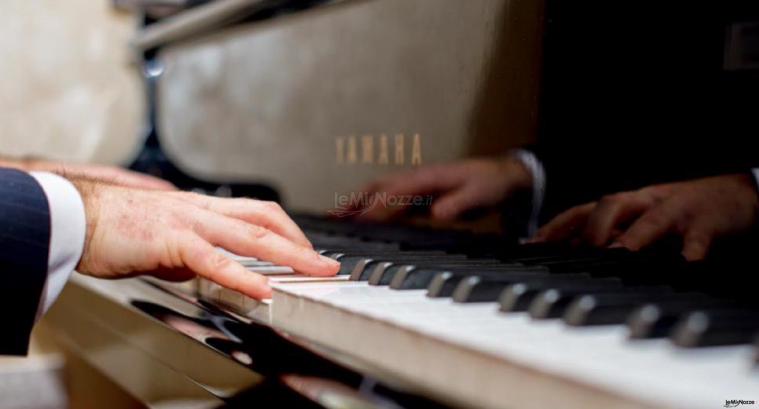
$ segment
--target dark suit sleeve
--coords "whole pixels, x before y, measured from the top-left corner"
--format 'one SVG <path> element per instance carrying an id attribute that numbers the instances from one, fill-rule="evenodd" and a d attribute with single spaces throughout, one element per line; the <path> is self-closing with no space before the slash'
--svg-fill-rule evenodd
<path id="1" fill-rule="evenodd" d="M 51 228 L 50 213 L 47 199 L 43 190 L 33 177 L 22 171 L 0 168 L 0 273 L 2 280 L 0 295 L 0 309 L 4 316 L 2 323 L 3 329 L 0 333 L 0 354 L 8 354 L 21 355 L 27 353 L 30 334 L 34 324 L 43 288 L 46 282 Z"/>

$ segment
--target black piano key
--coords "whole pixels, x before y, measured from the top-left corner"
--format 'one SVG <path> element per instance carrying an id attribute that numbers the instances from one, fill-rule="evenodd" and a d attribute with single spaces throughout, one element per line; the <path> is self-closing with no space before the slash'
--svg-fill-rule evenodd
<path id="1" fill-rule="evenodd" d="M 595 279 L 591 278 L 586 274 L 569 274 L 565 276 L 554 276 L 543 279 L 525 281 L 508 285 L 500 294 L 498 298 L 500 305 L 500 311 L 505 312 L 510 312 L 527 311 L 535 297 L 543 290 L 554 288 L 559 289 L 566 289 L 579 288 L 587 291 L 605 288 L 621 288 L 622 284 L 620 280 L 612 278 Z"/>
<path id="2" fill-rule="evenodd" d="M 657 286 L 655 287 L 634 287 L 587 289 L 583 288 L 568 288 L 562 289 L 556 288 L 544 290 L 537 295 L 528 308 L 528 312 L 533 319 L 541 319 L 558 318 L 562 316 L 574 299 L 583 295 L 612 293 L 617 296 L 634 294 L 635 295 L 646 295 L 650 296 L 655 295 L 671 294 L 673 290 L 664 286 Z"/>
<path id="3" fill-rule="evenodd" d="M 345 256 L 345 253 L 344 253 L 340 251 L 334 251 L 330 250 L 323 253 L 322 255 L 339 261 L 341 258 Z"/>
<path id="4" fill-rule="evenodd" d="M 458 269 L 452 268 L 451 271 L 442 272 L 434 276 L 427 288 L 427 296 L 431 298 L 437 298 L 452 297 L 455 290 L 461 281 L 466 278 L 472 276 L 499 278 L 507 277 L 522 278 L 526 276 L 546 275 L 550 274 L 545 269 L 539 266 L 529 266 L 529 267 L 494 269 L 490 268 L 483 270 L 467 271 L 463 269 Z"/>
<path id="5" fill-rule="evenodd" d="M 389 286 L 393 289 L 398 290 L 424 289 L 428 287 L 434 276 L 439 273 L 447 270 L 445 266 L 434 267 L 403 266 L 394 276 Z"/>
<path id="6" fill-rule="evenodd" d="M 398 290 L 423 289 L 427 287 L 436 273 L 446 271 L 446 268 L 442 266 L 430 268 L 412 265 L 397 266 L 397 270 L 389 284 L 390 288 Z M 389 271 L 396 270 L 395 266 L 393 266 L 388 269 Z"/>
<path id="7" fill-rule="evenodd" d="M 670 339 L 674 344 L 683 347 L 695 347 L 729 345 L 742 344 L 752 342 L 756 333 L 759 329 L 759 311 L 735 309 L 721 310 L 703 310 L 691 312 L 683 316 L 675 326 L 671 334 Z"/>
<path id="8" fill-rule="evenodd" d="M 674 325 L 683 314 L 705 308 L 728 308 L 730 304 L 712 299 L 711 303 L 703 301 L 677 300 L 625 294 L 626 289 L 635 286 L 667 285 L 678 291 L 704 292 L 719 297 L 733 298 L 735 294 L 731 285 L 715 285 L 710 273 L 717 264 L 703 264 L 699 270 L 702 274 L 692 274 L 693 263 L 684 263 L 682 259 L 665 252 L 633 252 L 623 249 L 574 248 L 567 245 L 516 245 L 494 238 L 453 231 L 445 232 L 405 227 L 362 224 L 351 221 L 306 217 L 303 229 L 316 248 L 322 253 L 345 261 L 343 270 L 349 269 L 353 279 L 368 280 L 371 285 L 389 285 L 401 269 L 404 277 L 401 288 L 426 288 L 429 297 L 451 297 L 460 283 L 474 274 L 482 275 L 484 281 L 491 282 L 484 270 L 473 271 L 467 260 L 445 266 L 443 260 L 433 258 L 410 262 L 395 256 L 410 251 L 444 251 L 480 257 L 493 256 L 506 263 L 539 268 L 551 278 L 581 273 L 590 278 L 619 278 L 622 283 L 622 293 L 613 293 L 618 299 L 614 302 L 601 290 L 588 294 L 580 290 L 563 290 L 552 296 L 556 299 L 550 303 L 543 301 L 542 312 L 530 311 L 534 315 L 555 317 L 562 309 L 565 322 L 570 325 L 582 325 L 621 324 L 627 317 L 632 336 L 661 336 L 670 334 Z M 497 284 L 493 287 L 477 283 L 473 288 L 474 297 L 462 297 L 468 300 L 493 299 L 490 293 L 503 284 Z M 653 302 L 659 318 L 645 320 L 657 314 L 640 315 L 641 305 Z M 717 338 L 725 343 L 727 330 L 722 330 Z M 525 303 L 538 292 L 523 297 Z M 701 337 L 697 342 L 706 342 L 708 337 Z M 736 330 L 739 336 L 744 336 L 742 330 Z M 357 260 L 350 256 L 363 256 Z M 529 286 L 530 292 L 538 289 Z"/>
<path id="9" fill-rule="evenodd" d="M 356 276 L 358 281 L 368 281 L 372 285 L 389 285 L 390 281 L 396 272 L 390 270 L 386 276 L 385 272 L 395 266 L 408 265 L 420 263 L 428 264 L 431 260 L 427 259 L 394 257 L 386 259 L 379 259 L 369 263 L 359 272 L 359 267 L 352 273 L 352 277 Z M 473 260 L 464 258 L 448 257 L 444 258 L 436 258 L 437 263 L 436 267 L 444 268 L 456 266 L 468 267 L 483 266 L 494 266 L 497 260 Z M 372 281 L 372 276 L 376 277 Z"/>
<path id="10" fill-rule="evenodd" d="M 350 252 L 346 251 L 342 251 L 334 254 L 326 255 L 340 261 L 341 265 L 338 275 L 350 275 L 358 263 L 367 258 L 377 259 L 384 258 L 390 259 L 394 258 L 407 260 L 448 259 L 456 259 L 465 260 L 467 256 L 461 255 L 450 255 L 440 251 L 410 252 L 394 252 L 385 253 L 358 251 Z"/>
<path id="11" fill-rule="evenodd" d="M 361 281 L 362 276 L 364 275 L 366 271 L 371 271 L 372 267 L 381 261 L 374 258 L 365 258 L 357 262 L 350 274 L 350 281 Z"/>
<path id="12" fill-rule="evenodd" d="M 503 289 L 511 283 L 522 282 L 528 280 L 532 280 L 551 277 L 548 272 L 537 270 L 531 270 L 527 268 L 509 271 L 478 271 L 473 274 L 453 271 L 453 276 L 450 283 L 443 283 L 443 288 L 433 288 L 432 282 L 428 288 L 428 297 L 451 297 L 454 302 L 466 303 L 475 302 L 491 302 L 496 300 Z M 459 276 L 458 282 L 454 277 Z M 437 287 L 438 283 L 433 286 Z"/>
<path id="13" fill-rule="evenodd" d="M 518 263 L 505 263 L 497 261 L 493 262 L 489 259 L 474 259 L 469 262 L 457 265 L 452 263 L 448 263 L 444 265 L 438 263 L 431 266 L 441 272 L 450 269 L 459 272 L 467 271 L 472 272 L 488 270 L 499 271 L 511 271 L 515 270 L 534 271 L 548 271 L 543 266 L 525 266 Z M 389 264 L 377 265 L 371 273 L 368 282 L 371 285 L 390 285 L 397 272 L 402 268 L 404 280 L 408 277 L 410 272 L 422 266 L 415 265 L 411 266 L 400 264 L 391 263 Z"/>
<path id="14" fill-rule="evenodd" d="M 479 302 L 492 302 L 497 301 L 502 292 L 511 285 L 519 283 L 536 283 L 536 285 L 549 285 L 549 283 L 561 283 L 570 280 L 587 279 L 590 277 L 585 274 L 570 274 L 560 277 L 547 274 L 537 274 L 528 271 L 526 272 L 515 272 L 493 276 L 484 275 L 480 274 L 471 276 L 461 281 L 452 294 L 452 298 L 454 302 L 462 303 Z"/>
<path id="15" fill-rule="evenodd" d="M 376 265 L 371 272 L 368 279 L 369 285 L 390 285 L 394 277 L 401 269 L 404 270 L 403 274 L 406 275 L 420 266 L 401 263 L 387 262 L 383 262 Z M 448 263 L 445 265 L 436 265 L 442 272 L 448 268 L 454 268 L 458 269 L 472 267 L 480 268 L 487 267 L 488 269 L 499 268 L 508 268 L 504 265 L 500 264 L 492 264 L 490 260 L 486 260 L 485 264 L 478 266 L 478 260 L 472 260 L 471 262 L 463 263 L 459 265 L 452 263 Z M 513 268 L 517 268 L 515 265 Z"/>
<path id="16" fill-rule="evenodd" d="M 639 339 L 656 338 L 668 336 L 674 326 L 684 314 L 706 308 L 729 308 L 734 306 L 734 303 L 710 298 L 704 300 L 700 299 L 692 300 L 664 300 L 651 303 L 647 303 L 635 309 L 630 315 L 627 322 L 630 338 L 635 339 Z"/>
<path id="17" fill-rule="evenodd" d="M 534 276 L 532 273 L 517 275 L 509 275 L 508 277 L 496 278 L 487 278 L 480 275 L 472 275 L 465 278 L 458 284 L 451 295 L 453 301 L 459 303 L 486 302 L 495 301 L 503 290 L 507 286 L 516 282 L 521 282 Z"/>
<path id="18" fill-rule="evenodd" d="M 340 262 L 340 268 L 338 271 L 337 275 L 349 275 L 355 266 L 362 258 L 354 256 L 350 256 L 346 254 L 342 254 L 335 259 Z"/>
<path id="19" fill-rule="evenodd" d="M 410 273 L 417 270 L 417 265 L 400 265 L 394 264 L 387 268 L 384 273 L 390 280 L 389 284 L 390 288 L 400 289 L 403 285 Z M 382 280 L 385 280 L 384 276 Z"/>
<path id="20" fill-rule="evenodd" d="M 451 295 L 458 284 L 465 276 L 460 274 L 455 274 L 449 271 L 437 273 L 428 286 L 427 296 L 431 298 L 436 298 L 447 297 Z"/>
<path id="21" fill-rule="evenodd" d="M 468 259 L 463 255 L 456 255 L 439 252 L 396 252 L 391 254 L 383 255 L 359 256 L 352 256 L 344 257 L 340 260 L 342 264 L 346 269 L 350 269 L 350 280 L 355 281 L 367 281 L 374 267 L 378 263 L 387 261 L 413 263 L 434 260 L 447 263 L 454 262 L 469 263 Z"/>
<path id="22" fill-rule="evenodd" d="M 460 264 L 454 263 L 436 264 L 429 266 L 415 266 L 415 268 L 405 268 L 394 276 L 390 284 L 391 288 L 400 290 L 409 289 L 423 289 L 428 288 L 432 280 L 438 273 L 446 271 L 451 271 L 456 273 L 469 275 L 476 274 L 494 275 L 499 276 L 506 273 L 531 273 L 544 271 L 542 267 L 538 266 L 532 267 L 510 264 L 486 264 L 466 263 Z"/>
<path id="23" fill-rule="evenodd" d="M 398 270 L 396 269 L 390 269 L 396 264 L 392 262 L 380 262 L 373 268 L 368 280 L 368 285 L 389 285 L 393 278 L 395 274 Z"/>
<path id="24" fill-rule="evenodd" d="M 433 277 L 439 272 L 446 271 L 446 268 L 442 267 L 427 268 L 415 265 L 397 265 L 388 268 L 388 273 L 393 275 L 392 279 L 390 282 L 389 287 L 393 289 L 400 290 L 421 289 L 426 288 Z"/>
<path id="25" fill-rule="evenodd" d="M 624 324 L 636 308 L 648 303 L 660 301 L 672 301 L 679 300 L 686 301 L 707 300 L 705 294 L 691 293 L 658 294 L 642 293 L 623 294 L 617 293 L 586 294 L 573 300 L 566 310 L 563 319 L 566 324 L 574 326 L 583 326 Z"/>

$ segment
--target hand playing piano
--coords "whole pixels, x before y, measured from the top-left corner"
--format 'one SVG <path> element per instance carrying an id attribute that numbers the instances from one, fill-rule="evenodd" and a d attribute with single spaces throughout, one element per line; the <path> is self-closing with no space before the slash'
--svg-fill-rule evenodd
<path id="1" fill-rule="evenodd" d="M 529 188 L 531 184 L 531 176 L 521 163 L 513 158 L 499 159 L 473 159 L 446 164 L 426 166 L 392 175 L 374 182 L 363 188 L 362 192 L 372 195 L 381 194 L 398 198 L 413 196 L 434 195 L 435 199 L 431 208 L 432 218 L 443 220 L 452 220 L 473 209 L 494 207 L 506 200 L 516 191 Z M 379 221 L 390 220 L 400 216 L 410 209 L 410 205 L 400 206 L 385 206 L 377 200 L 373 206 L 359 216 L 360 219 Z M 351 210 L 360 210 L 359 204 L 354 204 Z"/>
<path id="2" fill-rule="evenodd" d="M 114 166 L 80 163 L 70 163 L 58 162 L 36 159 L 15 159 L 1 158 L 0 166 L 20 169 L 26 171 L 40 171 L 56 173 L 65 177 L 80 177 L 126 187 L 154 190 L 176 190 L 175 186 L 169 182 L 159 178 Z"/>
<path id="3" fill-rule="evenodd" d="M 66 177 L 83 177 L 121 186 L 133 188 L 155 190 L 176 190 L 175 186 L 169 182 L 153 176 L 128 170 L 120 167 L 103 165 L 78 163 L 60 163 L 45 161 L 30 161 L 30 167 L 26 170 L 37 171 L 44 171 L 56 173 Z"/>
<path id="4" fill-rule="evenodd" d="M 600 201 L 574 207 L 559 215 L 539 230 L 533 241 L 554 241 L 577 240 L 597 246 L 622 246 L 637 251 L 667 236 L 676 235 L 682 238 L 683 244 L 682 255 L 689 260 L 703 259 L 716 239 L 746 232 L 757 224 L 759 211 L 759 199 L 753 178 L 747 174 L 734 174 L 669 184 L 655 185 L 635 191 L 619 193 L 603 197 Z"/>
<path id="5" fill-rule="evenodd" d="M 265 277 L 252 272 L 217 251 L 216 247 L 221 247 L 237 254 L 259 258 L 279 264 L 290 266 L 300 273 L 322 276 L 335 275 L 339 267 L 337 262 L 317 254 L 304 234 L 277 204 L 247 199 L 224 199 L 183 192 L 137 190 L 74 178 L 73 182 L 80 192 L 85 204 L 87 223 L 87 232 L 84 252 L 76 271 L 102 278 L 120 278 L 147 274 L 170 280 L 185 280 L 199 275 L 230 289 L 258 299 L 269 297 L 271 290 Z"/>

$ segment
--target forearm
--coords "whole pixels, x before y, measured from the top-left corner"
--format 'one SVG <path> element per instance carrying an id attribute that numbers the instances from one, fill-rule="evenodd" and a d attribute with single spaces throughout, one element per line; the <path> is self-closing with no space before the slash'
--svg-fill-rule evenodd
<path id="1" fill-rule="evenodd" d="M 36 160 L 29 158 L 13 158 L 5 156 L 0 156 L 0 167 L 4 168 L 8 168 L 21 170 L 28 171 L 32 169 L 32 163 Z"/>
<path id="2" fill-rule="evenodd" d="M 61 162 L 50 161 L 31 156 L 18 157 L 0 156 L 0 167 L 22 170 L 27 172 L 38 171 L 54 173 L 65 177 L 67 172 L 65 163 Z"/>

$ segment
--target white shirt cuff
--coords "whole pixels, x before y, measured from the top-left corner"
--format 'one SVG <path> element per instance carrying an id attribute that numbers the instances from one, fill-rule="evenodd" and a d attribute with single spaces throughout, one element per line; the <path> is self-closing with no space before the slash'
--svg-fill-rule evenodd
<path id="1" fill-rule="evenodd" d="M 753 168 L 752 171 L 752 173 L 754 177 L 755 181 L 757 184 L 758 187 L 759 185 L 759 168 Z"/>
<path id="2" fill-rule="evenodd" d="M 522 163 L 522 164 L 530 173 L 532 177 L 532 205 L 530 217 L 527 227 L 527 231 L 528 237 L 532 237 L 537 231 L 539 227 L 539 220 L 545 192 L 546 182 L 545 170 L 541 162 L 533 152 L 522 149 L 518 149 L 510 152 L 513 157 Z"/>
<path id="3" fill-rule="evenodd" d="M 86 222 L 84 204 L 78 191 L 69 181 L 55 174 L 44 172 L 29 172 L 41 186 L 48 200 L 51 222 L 51 232 L 48 263 L 48 275 L 38 309 L 37 318 L 41 317 L 50 307 L 60 294 L 69 277 L 76 267 L 83 253 L 86 231 Z"/>

